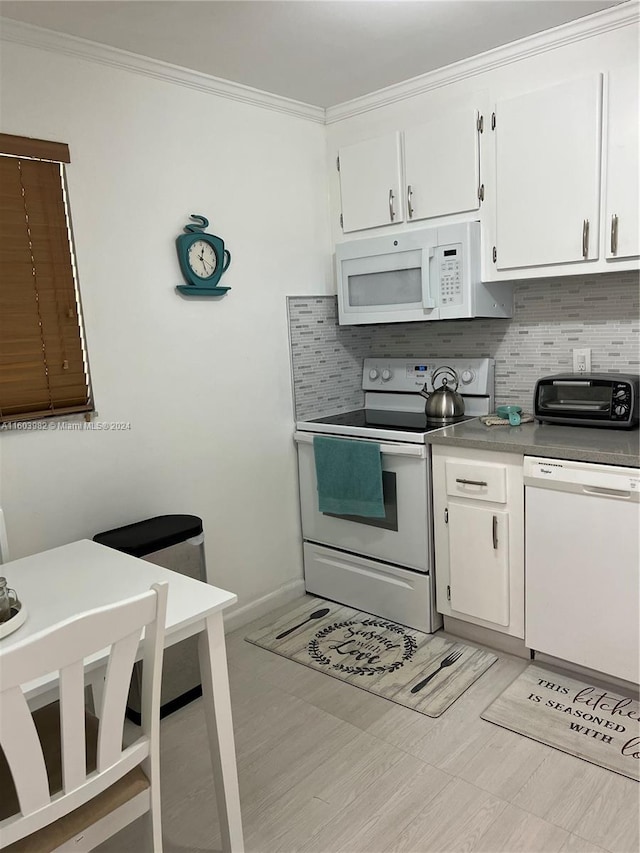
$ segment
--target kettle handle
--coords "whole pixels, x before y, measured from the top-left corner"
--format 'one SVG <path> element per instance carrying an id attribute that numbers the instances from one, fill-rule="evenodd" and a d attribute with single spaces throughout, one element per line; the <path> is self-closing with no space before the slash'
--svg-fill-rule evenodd
<path id="1" fill-rule="evenodd" d="M 457 390 L 459 383 L 458 375 L 456 371 L 449 366 L 443 365 L 435 370 L 432 376 L 432 384 L 435 392 L 436 388 L 435 381 L 436 377 L 443 373 L 448 372 L 452 377 L 455 382 L 455 387 L 452 389 L 455 391 Z M 448 380 L 445 379 L 443 384 L 449 385 Z"/>

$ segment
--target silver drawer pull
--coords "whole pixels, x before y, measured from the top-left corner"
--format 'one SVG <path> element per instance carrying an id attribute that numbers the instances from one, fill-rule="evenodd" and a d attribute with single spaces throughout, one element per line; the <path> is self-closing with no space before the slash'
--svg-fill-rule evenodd
<path id="1" fill-rule="evenodd" d="M 496 514 L 493 517 L 492 533 L 493 545 L 493 549 L 497 551 L 498 545 L 498 535 L 497 537 L 498 520 Z"/>
<path id="2" fill-rule="evenodd" d="M 589 220 L 585 219 L 583 222 L 582 243 L 582 255 L 584 258 L 588 258 L 589 244 Z"/>
<path id="3" fill-rule="evenodd" d="M 463 484 L 481 486 L 487 487 L 488 483 L 485 481 L 479 481 L 461 478 L 456 478 L 456 482 Z"/>
<path id="4" fill-rule="evenodd" d="M 414 210 L 412 203 L 412 195 L 413 193 L 411 185 L 407 185 L 407 203 L 409 220 L 413 218 Z"/>
<path id="5" fill-rule="evenodd" d="M 611 235 L 610 240 L 611 254 L 617 254 L 618 246 L 618 216 L 614 214 L 611 221 Z"/>
<path id="6" fill-rule="evenodd" d="M 390 219 L 392 223 L 395 218 L 394 203 L 394 196 L 393 189 L 389 189 L 389 211 Z"/>

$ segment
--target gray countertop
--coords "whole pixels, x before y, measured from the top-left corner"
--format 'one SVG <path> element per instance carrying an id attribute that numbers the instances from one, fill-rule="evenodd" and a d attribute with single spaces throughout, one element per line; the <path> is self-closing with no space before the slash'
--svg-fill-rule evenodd
<path id="1" fill-rule="evenodd" d="M 631 430 L 566 426 L 543 424 L 537 422 L 524 424 L 516 427 L 499 425 L 487 427 L 478 418 L 457 424 L 429 433 L 428 440 L 431 444 L 444 445 L 517 453 L 525 455 L 565 459 L 623 466 L 640 467 L 640 433 L 637 427 Z"/>

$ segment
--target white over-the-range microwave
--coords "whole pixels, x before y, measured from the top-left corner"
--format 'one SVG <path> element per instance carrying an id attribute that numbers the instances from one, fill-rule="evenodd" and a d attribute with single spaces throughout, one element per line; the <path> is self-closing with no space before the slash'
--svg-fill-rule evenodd
<path id="1" fill-rule="evenodd" d="M 509 318 L 513 311 L 513 289 L 510 283 L 485 283 L 481 281 L 480 222 L 466 222 L 344 242 L 336 246 L 336 263 L 339 321 L 341 325 L 403 322 L 484 317 Z"/>

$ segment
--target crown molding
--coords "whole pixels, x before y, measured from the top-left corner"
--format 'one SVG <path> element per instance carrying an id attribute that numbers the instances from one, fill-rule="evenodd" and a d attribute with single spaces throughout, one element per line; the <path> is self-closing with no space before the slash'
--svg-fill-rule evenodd
<path id="1" fill-rule="evenodd" d="M 627 0 L 617 6 L 519 40 L 326 109 L 267 92 L 95 42 L 1 17 L 0 39 L 105 65 L 211 94 L 323 124 L 330 124 L 461 81 L 551 50 L 617 29 L 637 24 L 640 20 L 640 0 Z"/>
<path id="2" fill-rule="evenodd" d="M 617 29 L 637 24 L 640 20 L 640 3 L 636 0 L 629 0 L 620 5 L 559 26 L 460 61 L 349 101 L 326 108 L 326 124 L 330 124 L 437 89 L 546 52 Z"/>
<path id="3" fill-rule="evenodd" d="M 273 94 L 241 84 L 229 81 L 95 42 L 6 18 L 1 18 L 0 40 L 16 43 L 69 56 L 112 67 L 248 104 L 323 124 L 325 120 L 325 112 L 323 108 Z"/>

